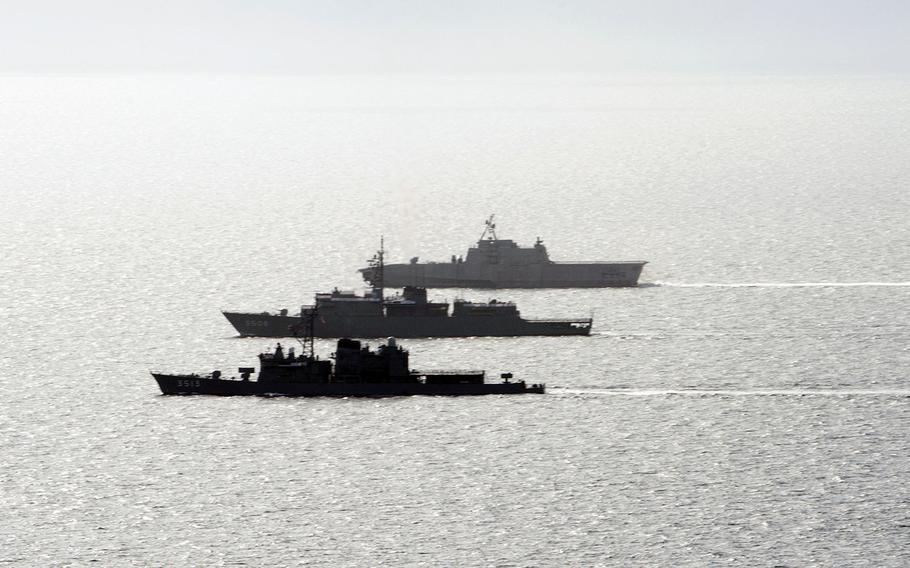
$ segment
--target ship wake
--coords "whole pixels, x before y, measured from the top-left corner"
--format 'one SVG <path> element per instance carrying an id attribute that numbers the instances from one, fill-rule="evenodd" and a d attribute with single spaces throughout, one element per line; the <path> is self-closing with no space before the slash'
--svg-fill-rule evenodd
<path id="1" fill-rule="evenodd" d="M 566 388 L 554 387 L 547 390 L 552 394 L 573 395 L 617 396 L 667 396 L 672 395 L 702 397 L 717 396 L 721 397 L 742 396 L 891 396 L 910 397 L 910 390 L 904 389 L 831 389 L 815 388 L 769 389 L 702 389 L 692 388 L 662 389 L 658 388 L 646 389 L 621 387 L 615 388 Z"/>
<path id="2" fill-rule="evenodd" d="M 837 287 L 910 287 L 910 282 L 764 282 L 742 283 L 692 283 L 664 282 L 658 281 L 650 284 L 650 286 L 661 287 L 704 288 L 814 288 Z"/>

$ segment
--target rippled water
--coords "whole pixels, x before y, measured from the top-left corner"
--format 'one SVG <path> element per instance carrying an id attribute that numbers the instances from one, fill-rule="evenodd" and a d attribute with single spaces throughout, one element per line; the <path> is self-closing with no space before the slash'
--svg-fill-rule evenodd
<path id="1" fill-rule="evenodd" d="M 152 78 L 0 78 L 0 223 L 0 315 L 3 333 L 0 392 L 0 562 L 15 565 L 308 565 L 347 566 L 906 565 L 910 560 L 907 423 L 910 418 L 910 237 L 909 82 L 891 79 L 611 80 L 582 79 Z M 587 338 L 492 338 L 408 341 L 415 367 L 477 366 L 549 384 L 547 396 L 365 400 L 161 397 L 148 370 L 201 371 L 250 364 L 269 341 L 237 338 L 218 310 L 295 308 L 319 289 L 360 287 L 357 272 L 384 234 L 392 259 L 446 259 L 467 249 L 492 211 L 498 214 L 500 235 L 526 244 L 541 235 L 556 260 L 649 259 L 640 289 L 511 291 L 437 290 L 435 298 L 513 299 L 527 317 L 595 316 L 594 334 Z"/>

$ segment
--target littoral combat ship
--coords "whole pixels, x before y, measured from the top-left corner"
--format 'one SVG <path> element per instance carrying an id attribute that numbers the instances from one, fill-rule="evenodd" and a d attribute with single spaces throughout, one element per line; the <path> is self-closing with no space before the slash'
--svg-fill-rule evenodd
<path id="1" fill-rule="evenodd" d="M 595 262 L 555 262 L 550 259 L 546 248 L 539 237 L 533 247 L 521 247 L 511 240 L 497 238 L 493 215 L 485 223 L 485 229 L 475 247 L 470 248 L 465 258 L 453 256 L 450 262 L 419 262 L 419 257 L 412 258 L 409 264 L 386 264 L 382 277 L 385 286 L 394 287 L 415 286 L 427 288 L 576 288 L 599 287 L 635 287 L 646 261 Z M 377 280 L 377 271 L 373 265 L 359 270 L 366 281 L 373 283 Z"/>
<path id="2" fill-rule="evenodd" d="M 292 347 L 286 355 L 280 343 L 274 352 L 260 354 L 260 371 L 256 380 L 249 378 L 256 370 L 250 367 L 238 368 L 239 378 L 224 378 L 219 370 L 206 375 L 152 373 L 163 394 L 170 395 L 207 394 L 211 395 L 306 396 L 372 397 L 422 395 L 468 395 L 545 393 L 545 384 L 526 385 L 524 381 L 510 382 L 511 374 L 503 374 L 501 383 L 486 384 L 484 371 L 418 371 L 409 369 L 409 354 L 391 338 L 374 352 L 356 340 L 344 338 L 337 342 L 334 369 L 331 360 L 320 360 L 313 352 L 312 322 L 303 344 L 303 354 L 296 357 Z"/>
<path id="3" fill-rule="evenodd" d="M 426 288 L 405 286 L 401 296 L 385 297 L 383 288 L 384 252 L 382 246 L 371 262 L 374 271 L 374 287 L 370 293 L 361 295 L 336 289 L 329 293 L 316 294 L 314 308 L 319 313 L 314 322 L 314 336 L 324 338 L 359 337 L 363 338 L 382 337 L 414 338 L 425 337 L 522 336 L 590 335 L 592 318 L 562 319 L 523 319 L 514 303 L 494 300 L 487 302 L 473 302 L 455 299 L 450 315 L 448 302 L 428 302 Z M 273 313 L 222 312 L 241 336 L 282 337 L 294 335 L 292 331 L 313 308 L 303 305 L 298 315 L 289 315 L 286 309 Z"/>

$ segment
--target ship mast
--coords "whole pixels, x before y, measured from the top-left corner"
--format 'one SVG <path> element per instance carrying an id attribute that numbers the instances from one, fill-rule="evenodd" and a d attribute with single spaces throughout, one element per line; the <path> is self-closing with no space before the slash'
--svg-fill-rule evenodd
<path id="1" fill-rule="evenodd" d="M 318 306 L 315 305 L 310 308 L 301 310 L 301 322 L 291 327 L 295 337 L 301 345 L 303 357 L 307 359 L 315 359 L 315 353 L 314 339 L 315 335 L 315 320 L 318 313 Z M 304 332 L 302 339 L 300 334 L 301 328 Z"/>
<path id="2" fill-rule="evenodd" d="M 384 235 L 382 235 L 380 243 L 380 248 L 378 251 L 369 262 L 369 264 L 372 269 L 372 275 L 371 282 L 374 292 L 378 291 L 380 302 L 384 301 L 384 256 L 385 252 L 384 247 Z"/>
<path id="3" fill-rule="evenodd" d="M 485 222 L 485 228 L 479 240 L 483 240 L 485 236 L 489 235 L 490 240 L 497 240 L 497 237 L 495 231 L 496 226 L 494 222 L 495 214 L 491 214 L 489 218 Z"/>

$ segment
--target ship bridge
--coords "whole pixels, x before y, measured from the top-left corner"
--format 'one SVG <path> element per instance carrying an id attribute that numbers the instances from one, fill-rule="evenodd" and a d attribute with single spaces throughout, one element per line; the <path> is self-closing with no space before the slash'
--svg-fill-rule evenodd
<path id="1" fill-rule="evenodd" d="M 550 262 L 547 250 L 539 238 L 533 247 L 521 247 L 515 241 L 507 239 L 487 239 L 478 241 L 477 246 L 469 249 L 466 258 L 465 263 L 497 264 L 504 263 L 508 264 L 523 265 L 546 263 Z"/>

